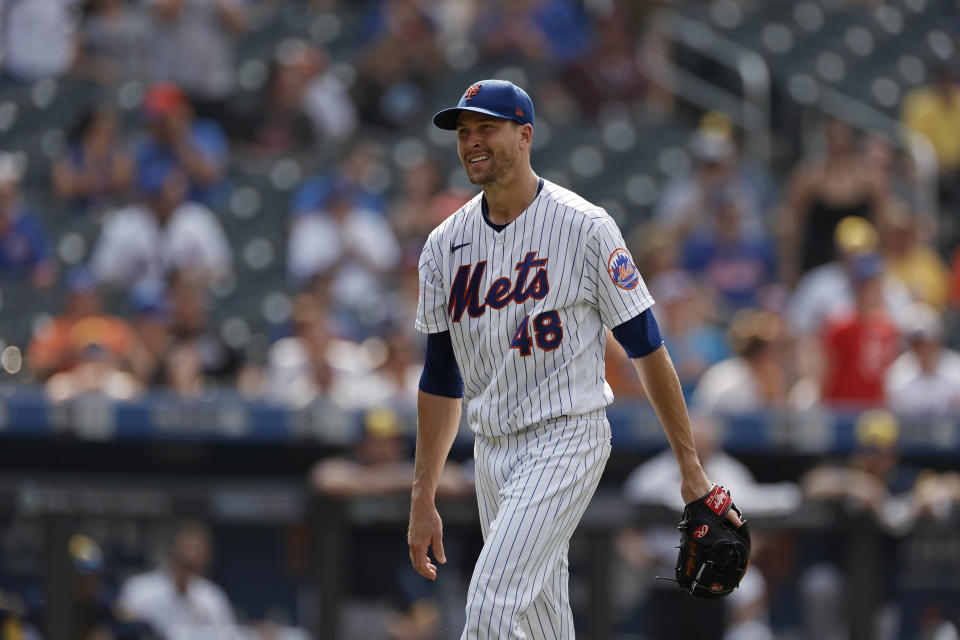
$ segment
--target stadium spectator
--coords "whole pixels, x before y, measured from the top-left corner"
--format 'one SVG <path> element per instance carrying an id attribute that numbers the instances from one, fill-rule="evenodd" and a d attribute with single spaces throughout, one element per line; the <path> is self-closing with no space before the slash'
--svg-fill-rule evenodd
<path id="1" fill-rule="evenodd" d="M 960 202 L 960 84 L 957 80 L 957 73 L 952 63 L 942 65 L 936 70 L 933 84 L 914 89 L 902 100 L 901 117 L 904 124 L 913 131 L 925 137 L 933 147 L 938 162 L 941 205 L 951 210 Z"/>
<path id="2" fill-rule="evenodd" d="M 334 380 L 334 372 L 329 362 L 328 349 L 331 337 L 325 310 L 320 300 L 309 294 L 303 293 L 294 300 L 292 317 L 293 325 L 292 335 L 280 339 L 273 343 L 268 351 L 266 370 L 267 399 L 293 409 L 303 408 L 320 396 L 329 396 Z"/>
<path id="3" fill-rule="evenodd" d="M 681 270 L 674 270 L 658 275 L 650 281 L 650 290 L 657 303 L 663 338 L 669 349 L 685 394 L 689 397 L 701 375 L 710 367 L 729 357 L 730 351 L 724 331 L 716 322 L 713 306 L 713 292 L 696 282 L 688 273 Z M 630 376 L 634 382 L 637 376 Z"/>
<path id="4" fill-rule="evenodd" d="M 435 206 L 435 200 L 447 183 L 442 164 L 434 157 L 425 153 L 420 157 L 404 159 L 400 179 L 400 186 L 396 197 L 392 199 L 388 217 L 402 247 L 405 261 L 417 261 L 424 239 L 434 227 L 459 206 L 445 200 L 442 205 L 450 207 L 442 212 Z M 464 202 L 472 196 L 467 196 Z"/>
<path id="5" fill-rule="evenodd" d="M 62 76 L 71 70 L 76 60 L 79 44 L 77 31 L 79 0 L 7 0 L 0 5 L 0 67 L 10 79 L 20 82 L 31 82 L 43 78 Z"/>
<path id="6" fill-rule="evenodd" d="M 853 528 L 863 530 L 855 518 L 862 513 L 870 517 L 880 528 L 878 546 L 870 561 L 875 564 L 877 582 L 871 585 L 878 604 L 875 608 L 875 637 L 951 638 L 956 636 L 955 614 L 956 593 L 924 587 L 924 580 L 912 585 L 902 576 L 943 566 L 946 558 L 938 553 L 926 560 L 923 549 L 934 539 L 943 539 L 950 526 L 943 518 L 960 503 L 960 477 L 953 471 L 939 473 L 931 469 L 921 470 L 901 456 L 900 439 L 907 426 L 886 410 L 870 410 L 857 415 L 854 426 L 855 450 L 846 461 L 822 463 L 804 474 L 800 482 L 807 500 L 833 502 L 843 506 L 846 513 L 854 515 Z M 806 570 L 798 579 L 805 611 L 806 637 L 843 637 L 847 621 L 844 600 L 847 556 L 836 554 L 836 538 L 817 535 L 806 542 L 819 541 L 825 561 Z"/>
<path id="7" fill-rule="evenodd" d="M 357 76 L 351 88 L 351 93 L 358 112 L 359 120 L 367 127 L 377 127 L 392 130 L 419 123 L 417 119 L 426 108 L 430 88 L 436 77 L 443 72 L 444 57 L 437 44 L 435 28 L 426 10 L 428 4 L 410 0 L 397 0 L 370 4 L 365 14 L 360 36 L 362 46 L 357 67 Z"/>
<path id="8" fill-rule="evenodd" d="M 89 5 L 89 14 L 85 17 L 81 30 L 81 62 L 83 70 L 105 87 L 114 86 L 129 80 L 144 80 L 146 76 L 149 48 L 148 38 L 150 27 L 148 17 L 141 6 L 122 0 L 94 0 Z"/>
<path id="9" fill-rule="evenodd" d="M 846 513 L 867 513 L 881 528 L 880 550 L 870 559 L 878 565 L 876 575 L 879 579 L 873 586 L 880 605 L 876 610 L 876 637 L 897 637 L 896 622 L 901 616 L 882 615 L 884 608 L 903 606 L 897 600 L 896 582 L 898 558 L 897 539 L 909 531 L 918 513 L 913 491 L 919 476 L 917 468 L 901 461 L 899 446 L 900 425 L 894 416 L 885 410 L 869 410 L 858 415 L 854 424 L 855 451 L 845 460 L 824 462 L 812 468 L 801 477 L 800 482 L 806 501 L 827 502 L 844 506 Z M 844 599 L 846 591 L 842 563 L 847 559 L 836 554 L 837 538 L 814 534 L 805 541 L 807 555 L 821 555 L 820 561 L 806 568 L 797 579 L 806 637 L 837 638 L 847 636 L 849 620 Z"/>
<path id="10" fill-rule="evenodd" d="M 386 209 L 385 199 L 370 187 L 371 177 L 378 173 L 385 150 L 380 143 L 367 137 L 356 142 L 342 160 L 337 162 L 332 170 L 304 180 L 291 199 L 290 212 L 293 217 L 305 213 L 314 213 L 322 209 L 335 186 L 345 191 L 354 206 L 383 213 Z"/>
<path id="11" fill-rule="evenodd" d="M 769 290 L 776 282 L 776 258 L 773 248 L 765 237 L 748 235 L 744 232 L 743 225 L 746 204 L 739 189 L 732 185 L 713 192 L 709 206 L 712 223 L 699 227 L 688 236 L 682 248 L 682 266 L 710 285 L 719 295 L 722 314 L 728 316 L 740 309 L 760 306 L 760 300 L 769 296 Z"/>
<path id="12" fill-rule="evenodd" d="M 930 222 L 930 212 L 921 210 L 922 201 L 921 186 L 912 159 L 909 155 L 897 150 L 887 136 L 879 132 L 866 131 L 863 138 L 863 157 L 866 168 L 878 179 L 880 191 L 888 194 L 893 201 L 905 203 L 908 208 L 915 211 L 915 215 L 926 225 Z"/>
<path id="13" fill-rule="evenodd" d="M 82 396 L 98 396 L 119 401 L 129 401 L 137 398 L 143 391 L 143 386 L 136 376 L 129 371 L 126 359 L 108 348 L 108 337 L 97 331 L 84 332 L 76 331 L 70 348 L 75 360 L 72 367 L 68 370 L 53 374 L 45 383 L 44 390 L 47 398 L 53 403 L 64 402 Z"/>
<path id="14" fill-rule="evenodd" d="M 732 188 L 740 196 L 742 233 L 747 237 L 756 238 L 766 236 L 761 208 L 755 189 L 740 175 L 738 151 L 729 133 L 714 129 L 699 129 L 690 140 L 690 151 L 695 165 L 691 174 L 674 178 L 667 184 L 657 205 L 654 214 L 659 222 L 676 233 L 680 241 L 695 229 L 711 229 L 715 226 L 716 205 L 723 201 L 717 194 Z"/>
<path id="15" fill-rule="evenodd" d="M 382 383 L 385 392 L 383 402 L 394 406 L 411 408 L 415 407 L 415 400 L 419 386 L 419 380 L 423 370 L 420 361 L 421 344 L 417 341 L 418 337 L 404 327 L 394 327 L 386 332 L 384 338 L 387 349 L 386 357 L 382 365 L 375 370 L 374 374 Z"/>
<path id="16" fill-rule="evenodd" d="M 640 224 L 631 231 L 627 237 L 628 248 L 635 257 L 639 268 L 644 275 L 644 279 L 649 282 L 656 278 L 660 273 L 667 273 L 680 268 L 679 250 L 677 238 L 669 229 L 657 223 Z"/>
<path id="17" fill-rule="evenodd" d="M 410 330 L 408 320 L 411 312 L 415 314 L 419 299 L 418 263 L 403 262 L 392 272 L 390 280 L 390 287 L 383 299 L 384 306 L 388 307 L 387 319 L 383 325 L 378 331 L 379 336 L 386 337 L 397 331 Z M 426 347 L 420 342 L 421 336 L 415 332 L 406 337 L 412 338 L 418 346 L 414 349 L 422 350 Z M 402 336 L 398 339 L 405 340 Z"/>
<path id="18" fill-rule="evenodd" d="M 729 340 L 736 355 L 708 368 L 698 382 L 691 399 L 691 405 L 699 411 L 710 413 L 741 413 L 786 407 L 792 382 L 792 374 L 783 357 L 788 341 L 785 324 L 782 318 L 768 311 L 744 310 L 734 316 L 729 327 Z"/>
<path id="19" fill-rule="evenodd" d="M 105 313 L 95 279 L 86 267 L 75 267 L 68 272 L 65 279 L 68 294 L 64 303 L 64 312 L 38 328 L 27 349 L 27 360 L 37 379 L 43 382 L 56 373 L 69 371 L 90 356 L 100 356 L 123 363 L 124 370 L 130 367 L 140 348 L 137 336 L 127 321 L 122 318 Z M 89 347 L 94 353 L 84 353 Z"/>
<path id="20" fill-rule="evenodd" d="M 91 265 L 100 282 L 125 288 L 143 280 L 162 281 L 173 271 L 185 271 L 206 282 L 214 282 L 229 273 L 232 259 L 232 252 L 227 238 L 215 214 L 202 204 L 185 200 L 188 185 L 186 174 L 173 162 L 157 162 L 140 168 L 137 177 L 137 189 L 142 201 L 111 213 L 105 222 L 92 254 Z"/>
<path id="21" fill-rule="evenodd" d="M 855 260 L 862 255 L 880 251 L 879 237 L 875 227 L 865 219 L 855 216 L 851 216 L 841 221 L 834 230 L 835 259 L 806 273 L 795 288 L 788 301 L 786 315 L 793 329 L 801 339 L 812 338 L 818 339 L 823 325 L 831 316 L 848 311 L 855 305 L 854 288 L 851 281 L 851 273 Z M 882 293 L 884 305 L 887 311 L 898 323 L 904 320 L 904 316 L 912 301 L 909 293 L 900 280 L 884 275 L 882 279 Z"/>
<path id="22" fill-rule="evenodd" d="M 270 156 L 309 151 L 315 143 L 314 123 L 303 109 L 307 84 L 305 52 L 288 49 L 272 61 L 266 83 L 256 106 L 243 115 L 237 136 L 251 146 L 251 152 Z"/>
<path id="23" fill-rule="evenodd" d="M 183 91 L 173 83 L 156 83 L 149 88 L 144 98 L 142 107 L 147 134 L 138 144 L 135 150 L 135 160 L 138 173 L 155 171 L 172 163 L 177 164 L 189 177 L 189 199 L 211 206 L 216 206 L 221 198 L 226 167 L 229 160 L 227 140 L 220 126 L 212 120 L 195 118 L 194 110 Z"/>
<path id="24" fill-rule="evenodd" d="M 129 194 L 133 176 L 133 161 L 121 144 L 118 115 L 114 109 L 104 106 L 89 109 L 84 113 L 68 136 L 68 143 L 64 153 L 53 162 L 52 173 L 54 193 L 72 209 L 78 211 L 97 211 L 123 201 Z"/>
<path id="25" fill-rule="evenodd" d="M 0 277 L 9 277 L 26 280 L 36 289 L 46 289 L 54 284 L 56 273 L 46 233 L 40 221 L 23 202 L 20 191 L 21 171 L 15 159 L 10 154 L 0 153 Z"/>
<path id="26" fill-rule="evenodd" d="M 885 380 L 886 399 L 891 410 L 900 414 L 928 414 L 947 415 L 960 411 L 960 353 L 943 348 L 944 329 L 943 321 L 935 309 L 923 304 L 915 304 L 910 309 L 908 326 L 904 327 L 904 335 L 909 343 L 909 350 L 894 361 L 887 372 Z"/>
<path id="27" fill-rule="evenodd" d="M 947 328 L 946 343 L 953 348 L 960 348 L 960 244 L 952 252 L 950 259 L 950 283 L 948 308 L 945 318 Z"/>
<path id="28" fill-rule="evenodd" d="M 825 154 L 822 159 L 804 158 L 791 171 L 780 216 L 780 251 L 783 277 L 788 285 L 793 285 L 804 274 L 816 267 L 830 262 L 834 257 L 830 239 L 840 221 L 849 216 L 875 220 L 888 195 L 884 190 L 885 180 L 873 172 L 857 149 L 854 134 L 849 125 L 839 120 L 831 119 L 824 124 Z"/>
<path id="29" fill-rule="evenodd" d="M 881 249 L 889 274 L 899 280 L 906 289 L 913 300 L 927 304 L 941 312 L 946 309 L 949 294 L 950 276 L 949 269 L 942 257 L 931 247 L 922 240 L 923 233 L 921 219 L 903 203 L 891 201 L 882 211 L 879 217 L 879 230 Z"/>
<path id="30" fill-rule="evenodd" d="M 12 597 L 4 593 L 0 593 L 0 630 L 0 639 L 5 640 L 37 640 L 40 636 L 33 626 L 23 620 L 22 606 Z"/>
<path id="31" fill-rule="evenodd" d="M 443 57 L 437 52 L 424 58 L 433 62 L 428 65 L 417 59 L 411 59 L 410 51 L 415 51 L 407 41 L 394 35 L 387 35 L 365 51 L 357 66 L 357 77 L 351 88 L 351 97 L 356 107 L 359 121 L 364 123 L 364 128 L 378 128 L 388 131 L 395 131 L 414 124 L 426 108 L 428 92 L 434 73 L 442 73 L 438 67 Z M 433 42 L 429 32 L 426 28 L 420 37 L 426 43 Z"/>
<path id="32" fill-rule="evenodd" d="M 330 68 L 330 57 L 328 52 L 315 46 L 303 44 L 303 48 L 299 54 L 299 65 L 306 78 L 307 85 L 304 92 L 301 108 L 312 120 L 315 136 L 319 139 L 341 142 L 350 138 L 356 130 L 358 123 L 358 116 L 347 86 Z"/>
<path id="33" fill-rule="evenodd" d="M 73 534 L 67 544 L 70 563 L 70 569 L 66 577 L 69 581 L 72 615 L 72 628 L 65 638 L 69 640 L 161 640 L 146 623 L 132 618 L 128 613 L 116 606 L 116 590 L 106 576 L 110 569 L 107 559 L 99 543 L 87 534 Z M 44 636 L 37 629 L 44 629 L 48 603 L 43 589 L 30 589 L 25 596 L 26 609 L 23 628 L 10 624 L 0 625 L 0 640 L 38 640 Z"/>
<path id="34" fill-rule="evenodd" d="M 793 482 L 759 483 L 747 466 L 723 450 L 722 444 L 723 424 L 708 412 L 695 411 L 691 415 L 691 426 L 697 450 L 710 477 L 721 478 L 731 486 L 736 486 L 735 503 L 746 513 L 754 513 L 767 515 L 788 513 L 800 506 L 802 499 L 801 489 Z M 670 464 L 670 451 L 663 451 L 634 469 L 625 480 L 622 489 L 624 497 L 632 503 L 666 506 L 679 512 L 684 508 L 679 496 L 667 489 L 675 480 L 679 483 L 679 471 L 674 464 Z"/>
<path id="35" fill-rule="evenodd" d="M 184 390 L 210 386 L 234 386 L 245 394 L 256 381 L 253 365 L 247 362 L 243 352 L 227 344 L 211 324 L 209 316 L 211 306 L 209 289 L 203 280 L 188 272 L 176 272 L 168 280 L 169 333 L 170 339 L 165 360 L 167 367 L 165 371 L 168 383 L 175 382 Z"/>
<path id="36" fill-rule="evenodd" d="M 331 299 L 340 307 L 356 315 L 364 326 L 372 326 L 386 319 L 386 311 L 380 303 L 387 286 L 387 276 L 400 260 L 400 248 L 389 224 L 385 217 L 374 211 L 355 205 L 351 188 L 343 183 L 335 183 L 317 211 L 295 217 L 290 231 L 288 251 L 288 267 L 291 274 L 298 282 L 305 283 L 319 275 L 330 280 Z"/>
<path id="37" fill-rule="evenodd" d="M 132 314 L 132 325 L 143 347 L 141 356 L 133 360 L 133 370 L 139 379 L 149 386 L 156 386 L 162 383 L 161 366 L 166 352 L 172 339 L 170 332 L 170 316 L 165 283 L 157 281 L 141 281 L 131 287 L 128 298 Z"/>
<path id="38" fill-rule="evenodd" d="M 513 61 L 519 59 L 560 68 L 566 67 L 585 54 L 590 46 L 589 22 L 581 6 L 571 0 L 513 0 L 489 3 L 479 15 L 474 29 L 474 40 L 480 43 L 481 56 L 488 60 Z"/>
<path id="39" fill-rule="evenodd" d="M 131 577 L 122 585 L 118 603 L 127 612 L 147 622 L 166 640 L 185 640 L 202 637 L 233 638 L 235 631 L 235 618 L 227 595 L 219 586 L 205 577 L 211 563 L 213 550 L 210 533 L 203 524 L 191 521 L 180 524 L 174 532 L 168 547 L 164 564 L 155 570 Z"/>
<path id="40" fill-rule="evenodd" d="M 896 325 L 884 308 L 883 289 L 883 259 L 875 254 L 868 253 L 857 256 L 851 261 L 850 275 L 855 294 L 855 308 L 834 316 L 827 321 L 822 332 L 824 363 L 822 386 L 822 401 L 831 406 L 878 406 L 884 403 L 884 380 L 889 367 L 899 352 L 899 333 Z"/>
<path id="41" fill-rule="evenodd" d="M 590 51 L 576 58 L 564 76 L 564 84 L 579 103 L 581 114 L 589 118 L 596 118 L 606 106 L 635 107 L 643 103 L 646 81 L 636 53 L 636 41 L 629 30 L 629 25 L 621 14 L 612 13 L 597 20 L 593 26 L 594 34 Z"/>
<path id="42" fill-rule="evenodd" d="M 392 326 L 378 333 L 382 336 L 370 341 L 366 341 L 356 349 L 356 355 L 349 358 L 342 366 L 344 373 L 338 377 L 332 389 L 333 398 L 338 405 L 349 410 L 362 410 L 382 406 L 415 410 L 415 404 L 422 368 L 421 349 L 410 332 Z"/>
<path id="43" fill-rule="evenodd" d="M 353 531 L 350 536 L 351 558 L 348 582 L 344 587 L 347 601 L 342 623 L 344 636 L 354 638 L 394 638 L 398 640 L 438 639 L 444 626 L 443 593 L 441 585 L 421 580 L 409 580 L 404 577 L 409 560 L 407 550 L 388 543 L 395 533 L 392 528 L 367 527 Z M 317 463 L 310 472 L 309 483 L 314 491 L 330 501 L 364 497 L 380 498 L 386 495 L 402 496 L 408 493 L 413 481 L 413 461 L 397 415 L 392 410 L 379 408 L 365 412 L 363 436 L 347 455 L 329 457 Z M 448 460 L 443 470 L 437 489 L 439 498 L 463 499 L 473 492 L 472 478 L 460 465 Z M 456 541 L 446 538 L 445 543 L 452 571 L 456 552 Z"/>
<path id="44" fill-rule="evenodd" d="M 365 411 L 363 435 L 347 457 L 328 457 L 317 463 L 311 471 L 309 480 L 313 489 L 329 498 L 342 499 L 366 496 L 401 495 L 408 492 L 413 479 L 413 462 L 404 433 L 401 428 L 397 414 L 389 409 L 376 408 Z M 438 489 L 442 496 L 455 498 L 467 496 L 473 488 L 471 479 L 466 470 L 451 460 L 444 468 Z"/>
<path id="45" fill-rule="evenodd" d="M 146 623 L 129 619 L 116 605 L 116 590 L 105 578 L 106 561 L 100 545 L 91 537 L 77 533 L 69 539 L 69 551 L 73 573 L 73 612 L 75 632 L 72 637 L 81 640 L 152 640 L 157 637 Z"/>
<path id="46" fill-rule="evenodd" d="M 247 0 L 146 0 L 151 23 L 149 38 L 149 74 L 152 81 L 170 82 L 183 88 L 189 95 L 198 117 L 218 121 L 229 129 L 231 114 L 230 100 L 235 87 L 234 39 L 247 29 L 249 21 Z"/>
<path id="47" fill-rule="evenodd" d="M 162 380 L 161 385 L 183 399 L 198 398 L 207 390 L 208 384 L 204 374 L 200 351 L 192 342 L 175 342 L 166 350 L 162 363 Z"/>

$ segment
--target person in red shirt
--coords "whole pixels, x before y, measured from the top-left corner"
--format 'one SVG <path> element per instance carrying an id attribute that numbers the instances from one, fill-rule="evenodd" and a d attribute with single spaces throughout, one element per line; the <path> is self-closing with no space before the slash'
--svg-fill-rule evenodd
<path id="1" fill-rule="evenodd" d="M 960 245 L 952 252 L 951 265 L 951 280 L 949 298 L 952 305 L 956 307 L 960 307 Z"/>
<path id="2" fill-rule="evenodd" d="M 884 404 L 884 380 L 887 369 L 898 354 L 900 342 L 899 331 L 883 306 L 882 277 L 884 264 L 877 254 L 865 254 L 854 258 L 850 273 L 855 292 L 855 306 L 851 309 L 834 316 L 827 321 L 822 335 L 824 350 L 825 368 L 822 389 L 823 402 L 835 406 L 875 406 Z"/>

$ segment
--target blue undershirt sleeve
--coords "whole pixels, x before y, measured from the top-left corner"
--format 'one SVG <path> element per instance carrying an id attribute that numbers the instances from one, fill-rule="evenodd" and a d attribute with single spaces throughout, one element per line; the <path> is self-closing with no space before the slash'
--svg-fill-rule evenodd
<path id="1" fill-rule="evenodd" d="M 623 347 L 630 358 L 639 358 L 650 354 L 664 344 L 657 322 L 651 309 L 648 308 L 638 315 L 612 329 L 613 335 Z"/>
<path id="2" fill-rule="evenodd" d="M 463 398 L 463 382 L 455 356 L 449 331 L 428 334 L 425 363 L 419 384 L 420 390 L 435 395 L 453 398 Z"/>

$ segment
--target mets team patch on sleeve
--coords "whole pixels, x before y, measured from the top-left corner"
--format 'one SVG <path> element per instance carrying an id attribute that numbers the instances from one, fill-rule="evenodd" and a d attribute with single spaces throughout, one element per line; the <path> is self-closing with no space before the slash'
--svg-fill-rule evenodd
<path id="1" fill-rule="evenodd" d="M 640 276 L 639 271 L 634 264 L 627 250 L 623 248 L 618 248 L 611 255 L 608 261 L 608 272 L 613 282 L 619 287 L 626 290 L 631 290 L 637 287 L 640 280 Z"/>

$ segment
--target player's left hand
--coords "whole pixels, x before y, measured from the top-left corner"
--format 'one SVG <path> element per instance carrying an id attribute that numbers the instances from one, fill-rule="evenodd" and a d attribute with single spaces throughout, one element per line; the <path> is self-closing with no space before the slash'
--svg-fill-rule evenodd
<path id="1" fill-rule="evenodd" d="M 676 580 L 679 586 L 694 596 L 709 598 L 718 598 L 728 595 L 738 586 L 748 567 L 751 551 L 751 539 L 745 520 L 741 522 L 741 515 L 728 493 L 720 485 L 713 485 L 710 491 L 685 506 L 680 524 L 681 540 L 676 569 Z M 731 512 L 737 513 L 736 525 L 727 516 Z"/>
<path id="2" fill-rule="evenodd" d="M 682 473 L 680 490 L 684 504 L 688 504 L 708 494 L 713 489 L 713 484 L 708 478 L 705 472 L 701 466 L 697 465 L 695 469 Z M 737 510 L 731 509 L 727 512 L 726 517 L 734 527 L 739 527 L 742 523 Z"/>
<path id="3" fill-rule="evenodd" d="M 422 576 L 431 580 L 436 580 L 437 574 L 437 566 L 432 563 L 427 550 L 432 547 L 434 557 L 439 564 L 446 564 L 446 559 L 442 541 L 442 521 L 432 500 L 428 502 L 414 499 L 411 505 L 411 512 L 408 533 L 408 543 L 411 562 L 416 571 Z"/>

